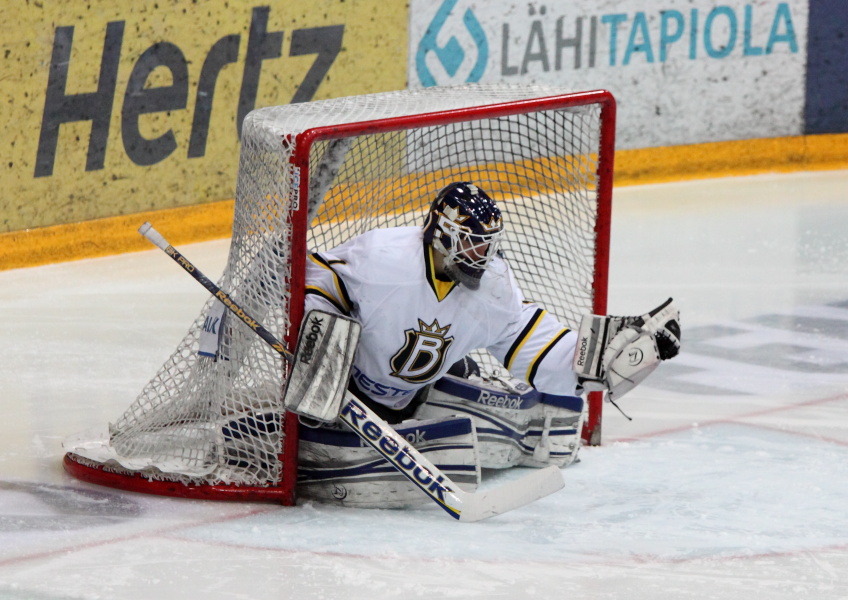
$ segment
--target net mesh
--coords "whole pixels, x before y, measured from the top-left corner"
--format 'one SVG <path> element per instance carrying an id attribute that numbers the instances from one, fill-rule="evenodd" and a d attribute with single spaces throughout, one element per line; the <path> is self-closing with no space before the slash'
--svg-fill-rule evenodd
<path id="1" fill-rule="evenodd" d="M 342 139 L 320 139 L 307 148 L 297 148 L 296 135 L 311 128 L 454 110 L 564 94 L 566 90 L 527 86 L 477 85 L 388 93 L 261 109 L 249 114 L 243 129 L 231 249 L 219 286 L 279 339 L 286 339 L 296 325 L 290 322 L 294 276 L 291 265 L 293 207 L 308 198 L 308 251 L 326 250 L 372 228 L 423 224 L 428 207 L 438 191 L 451 181 L 469 180 L 489 193 L 503 211 L 506 233 L 503 250 L 527 298 L 536 301 L 568 325 L 592 309 L 601 106 L 597 104 L 529 112 L 501 117 L 474 116 L 465 120 L 386 131 L 375 127 Z M 178 348 L 109 431 L 110 443 L 120 464 L 143 471 L 151 479 L 177 479 L 191 483 L 271 486 L 280 484 L 283 458 L 281 424 L 285 365 L 280 356 L 238 319 L 225 317 L 217 331 L 219 343 L 216 357 L 199 356 L 198 351 L 217 301 L 210 299 Z M 309 191 L 299 189 L 299 169 L 291 160 L 297 151 L 308 157 Z M 490 375 L 504 368 L 483 350 L 476 357 Z"/>

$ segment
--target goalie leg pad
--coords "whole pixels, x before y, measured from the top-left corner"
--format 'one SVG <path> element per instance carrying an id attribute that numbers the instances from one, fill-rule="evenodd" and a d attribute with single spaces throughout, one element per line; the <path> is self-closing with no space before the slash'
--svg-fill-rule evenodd
<path id="1" fill-rule="evenodd" d="M 516 466 L 543 467 L 551 465 L 565 466 L 575 461 L 581 442 L 580 434 L 584 417 L 584 400 L 575 396 L 555 396 L 542 393 L 518 379 L 484 379 L 476 377 L 468 379 L 447 375 L 434 384 L 426 401 L 416 412 L 416 418 L 444 417 L 448 415 L 465 415 L 472 419 L 476 427 L 481 467 L 500 469 Z"/>
<path id="2" fill-rule="evenodd" d="M 428 503 L 429 499 L 393 466 L 362 442 L 358 436 L 340 424 L 330 424 L 315 428 L 301 428 L 298 462 L 298 497 L 359 508 L 398 508 Z M 476 433 L 471 418 L 450 416 L 438 419 L 406 421 L 393 427 L 438 468 L 465 491 L 474 491 L 480 482 L 480 468 L 476 442 Z"/>

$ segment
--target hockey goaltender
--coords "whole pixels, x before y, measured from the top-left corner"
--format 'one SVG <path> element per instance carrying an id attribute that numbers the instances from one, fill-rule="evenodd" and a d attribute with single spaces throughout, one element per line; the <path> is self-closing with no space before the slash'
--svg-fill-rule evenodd
<path id="1" fill-rule="evenodd" d="M 676 356 L 680 347 L 679 313 L 670 300 L 641 317 L 585 316 L 574 330 L 524 297 L 500 248 L 505 226 L 500 210 L 486 192 L 470 182 L 454 182 L 438 192 L 423 226 L 371 230 L 333 249 L 310 255 L 306 273 L 306 312 L 315 309 L 349 317 L 362 326 L 347 389 L 416 448 L 453 481 L 471 491 L 479 484 L 481 468 L 566 466 L 576 459 L 584 413 L 583 392 L 603 389 L 613 402 L 637 385 L 663 361 Z M 301 428 L 298 496 L 362 507 L 402 506 L 428 501 L 415 486 L 338 422 Z M 486 348 L 509 372 L 483 378 L 469 352 Z"/>

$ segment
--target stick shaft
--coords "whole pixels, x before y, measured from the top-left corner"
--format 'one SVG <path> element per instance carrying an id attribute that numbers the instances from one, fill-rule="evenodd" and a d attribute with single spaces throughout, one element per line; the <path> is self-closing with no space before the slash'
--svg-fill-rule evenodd
<path id="1" fill-rule="evenodd" d="M 294 357 L 276 337 L 243 309 L 225 292 L 206 276 L 183 255 L 167 242 L 168 241 L 147 222 L 139 228 L 138 232 L 167 254 L 227 308 L 289 362 L 293 362 Z"/>

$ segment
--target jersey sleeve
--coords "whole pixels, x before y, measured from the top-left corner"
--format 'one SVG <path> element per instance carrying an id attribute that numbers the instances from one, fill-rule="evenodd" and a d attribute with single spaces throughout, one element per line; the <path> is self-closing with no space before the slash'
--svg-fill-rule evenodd
<path id="1" fill-rule="evenodd" d="M 315 253 L 307 257 L 305 289 L 305 312 L 314 309 L 319 309 L 349 317 L 354 309 L 354 304 L 339 270 L 347 263 L 343 260 L 324 253 Z"/>
<path id="2" fill-rule="evenodd" d="M 542 392 L 559 395 L 572 395 L 576 394 L 577 378 L 572 369 L 572 361 L 577 339 L 576 332 L 564 326 L 552 315 L 535 303 L 523 301 L 520 305 L 518 318 L 513 321 L 499 341 L 489 349 L 514 376 L 524 380 Z"/>

